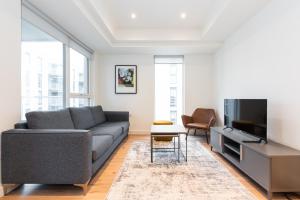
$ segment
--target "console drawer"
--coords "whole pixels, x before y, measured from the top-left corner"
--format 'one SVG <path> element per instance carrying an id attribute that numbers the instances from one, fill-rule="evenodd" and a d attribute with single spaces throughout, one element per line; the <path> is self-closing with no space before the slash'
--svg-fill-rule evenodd
<path id="1" fill-rule="evenodd" d="M 261 155 L 254 151 L 249 148 L 248 148 L 243 145 L 242 150 L 242 158 L 240 162 L 240 169 L 253 179 L 264 188 L 268 190 L 269 190 L 270 186 L 270 173 L 269 175 L 270 169 L 270 159 Z"/>

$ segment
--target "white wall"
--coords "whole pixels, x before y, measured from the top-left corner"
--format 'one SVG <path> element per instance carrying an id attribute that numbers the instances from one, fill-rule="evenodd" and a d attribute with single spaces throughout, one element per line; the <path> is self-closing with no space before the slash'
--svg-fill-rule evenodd
<path id="1" fill-rule="evenodd" d="M 96 54 L 94 59 L 96 64 L 96 82 L 98 89 L 99 94 L 96 94 L 96 103 L 102 105 L 104 110 L 114 110 L 129 111 L 130 113 L 131 131 L 139 133 L 143 133 L 144 131 L 149 129 L 154 116 L 154 63 L 152 55 L 102 55 Z M 126 65 L 137 64 L 137 94 L 115 94 L 114 77 L 115 65 Z"/>
<path id="2" fill-rule="evenodd" d="M 154 110 L 155 80 L 154 55 L 102 55 L 96 52 L 95 56 L 96 78 L 96 90 L 95 95 L 96 99 L 96 103 L 102 105 L 105 110 L 128 110 L 130 113 L 131 133 L 149 133 L 150 127 L 154 118 Z M 190 114 L 197 106 L 211 106 L 212 98 L 211 82 L 212 80 L 212 55 L 185 55 L 185 88 L 186 96 L 185 103 L 186 113 Z M 114 66 L 118 64 L 136 64 L 138 67 L 138 84 L 138 91 L 136 95 L 114 94 Z"/>
<path id="3" fill-rule="evenodd" d="M 213 75 L 212 71 L 213 59 L 212 55 L 200 55 L 194 54 L 196 55 L 185 55 L 185 74 L 184 78 L 185 82 L 185 114 L 191 115 L 195 109 L 195 108 L 200 107 L 209 108 L 213 108 L 214 104 L 213 99 Z"/>
<path id="4" fill-rule="evenodd" d="M 6 1 L 2 0 L 0 3 L 0 22 L 1 26 L 0 35 L 0 87 L 1 94 L 0 103 L 0 132 L 12 128 L 15 123 L 20 120 L 21 102 L 21 70 L 20 66 L 21 60 L 21 4 L 20 0 L 12 0 Z M 2 187 L 0 187 L 0 195 L 3 195 Z"/>
<path id="5" fill-rule="evenodd" d="M 226 41 L 224 47 L 218 51 L 215 57 L 215 64 L 214 68 L 215 78 L 215 96 L 218 115 L 221 122 L 223 114 L 223 98 L 268 98 L 268 137 L 281 143 L 300 149 L 300 128 L 299 124 L 300 102 L 300 21 L 300 0 L 273 0 L 267 6 Z"/>

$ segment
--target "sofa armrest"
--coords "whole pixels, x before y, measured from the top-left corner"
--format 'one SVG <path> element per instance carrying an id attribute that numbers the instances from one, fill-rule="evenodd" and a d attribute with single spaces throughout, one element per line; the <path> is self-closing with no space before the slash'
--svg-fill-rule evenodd
<path id="1" fill-rule="evenodd" d="M 26 121 L 21 121 L 17 123 L 14 125 L 15 130 L 16 129 L 28 129 L 28 125 Z"/>
<path id="2" fill-rule="evenodd" d="M 185 126 L 189 123 L 192 123 L 193 121 L 193 120 L 191 116 L 183 115 L 181 116 L 184 127 L 187 127 Z"/>
<path id="3" fill-rule="evenodd" d="M 45 184 L 79 184 L 87 182 L 92 175 L 92 134 L 86 130 L 71 130 L 33 129 L 15 129 L 3 132 L 1 141 L 2 155 L 2 183 L 10 184 L 36 183 Z"/>
<path id="4" fill-rule="evenodd" d="M 111 122 L 124 121 L 129 121 L 129 112 L 125 111 L 107 111 L 103 112 L 105 113 L 106 120 Z"/>

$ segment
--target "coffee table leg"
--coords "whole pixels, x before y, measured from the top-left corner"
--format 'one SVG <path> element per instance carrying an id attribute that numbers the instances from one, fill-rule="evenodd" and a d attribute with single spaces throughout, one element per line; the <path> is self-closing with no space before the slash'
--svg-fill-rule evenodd
<path id="1" fill-rule="evenodd" d="M 185 137 L 186 143 L 186 163 L 187 161 L 187 133 L 186 135 L 186 139 Z"/>
<path id="2" fill-rule="evenodd" d="M 176 153 L 176 149 L 175 151 L 176 147 L 175 144 L 176 146 L 176 137 L 173 137 L 173 141 L 174 149 L 174 153 Z"/>
<path id="3" fill-rule="evenodd" d="M 178 137 L 178 162 L 180 162 L 180 135 L 178 135 L 177 139 Z"/>
<path id="4" fill-rule="evenodd" d="M 150 138 L 151 152 L 151 163 L 153 163 L 153 139 L 151 134 Z"/>

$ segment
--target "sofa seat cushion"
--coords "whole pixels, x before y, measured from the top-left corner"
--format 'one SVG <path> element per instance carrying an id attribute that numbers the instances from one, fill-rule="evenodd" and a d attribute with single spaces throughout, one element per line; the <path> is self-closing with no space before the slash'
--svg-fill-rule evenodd
<path id="1" fill-rule="evenodd" d="M 118 138 L 123 132 L 123 130 L 121 126 L 103 126 L 101 125 L 103 124 L 99 125 L 91 129 L 91 132 L 94 136 L 99 135 L 109 135 L 113 136 L 113 138 L 114 140 Z"/>
<path id="2" fill-rule="evenodd" d="M 92 155 L 92 160 L 95 161 L 101 157 L 101 156 L 105 154 L 106 151 L 110 148 L 113 143 L 113 137 L 110 135 L 96 135 L 94 136 L 93 137 Z"/>
<path id="3" fill-rule="evenodd" d="M 121 127 L 123 128 L 123 132 L 129 129 L 129 125 L 130 125 L 128 121 L 119 121 L 117 122 L 106 122 L 102 124 L 101 125 L 101 126 L 106 127 Z"/>
<path id="4" fill-rule="evenodd" d="M 91 111 L 89 107 L 81 107 L 79 108 L 70 108 L 70 111 L 73 122 L 76 129 L 88 129 L 96 125 L 96 124 L 92 115 Z"/>
<path id="5" fill-rule="evenodd" d="M 74 125 L 70 114 L 69 109 L 62 109 L 64 110 L 52 111 L 37 111 L 26 113 L 26 117 L 27 123 L 29 129 L 74 129 Z"/>
<path id="6" fill-rule="evenodd" d="M 100 124 L 106 121 L 106 119 L 105 115 L 101 106 L 93 106 L 95 107 L 90 107 L 91 112 L 93 117 L 96 124 Z"/>
<path id="7" fill-rule="evenodd" d="M 203 129 L 208 129 L 208 124 L 202 123 L 189 123 L 185 125 L 190 128 Z"/>

